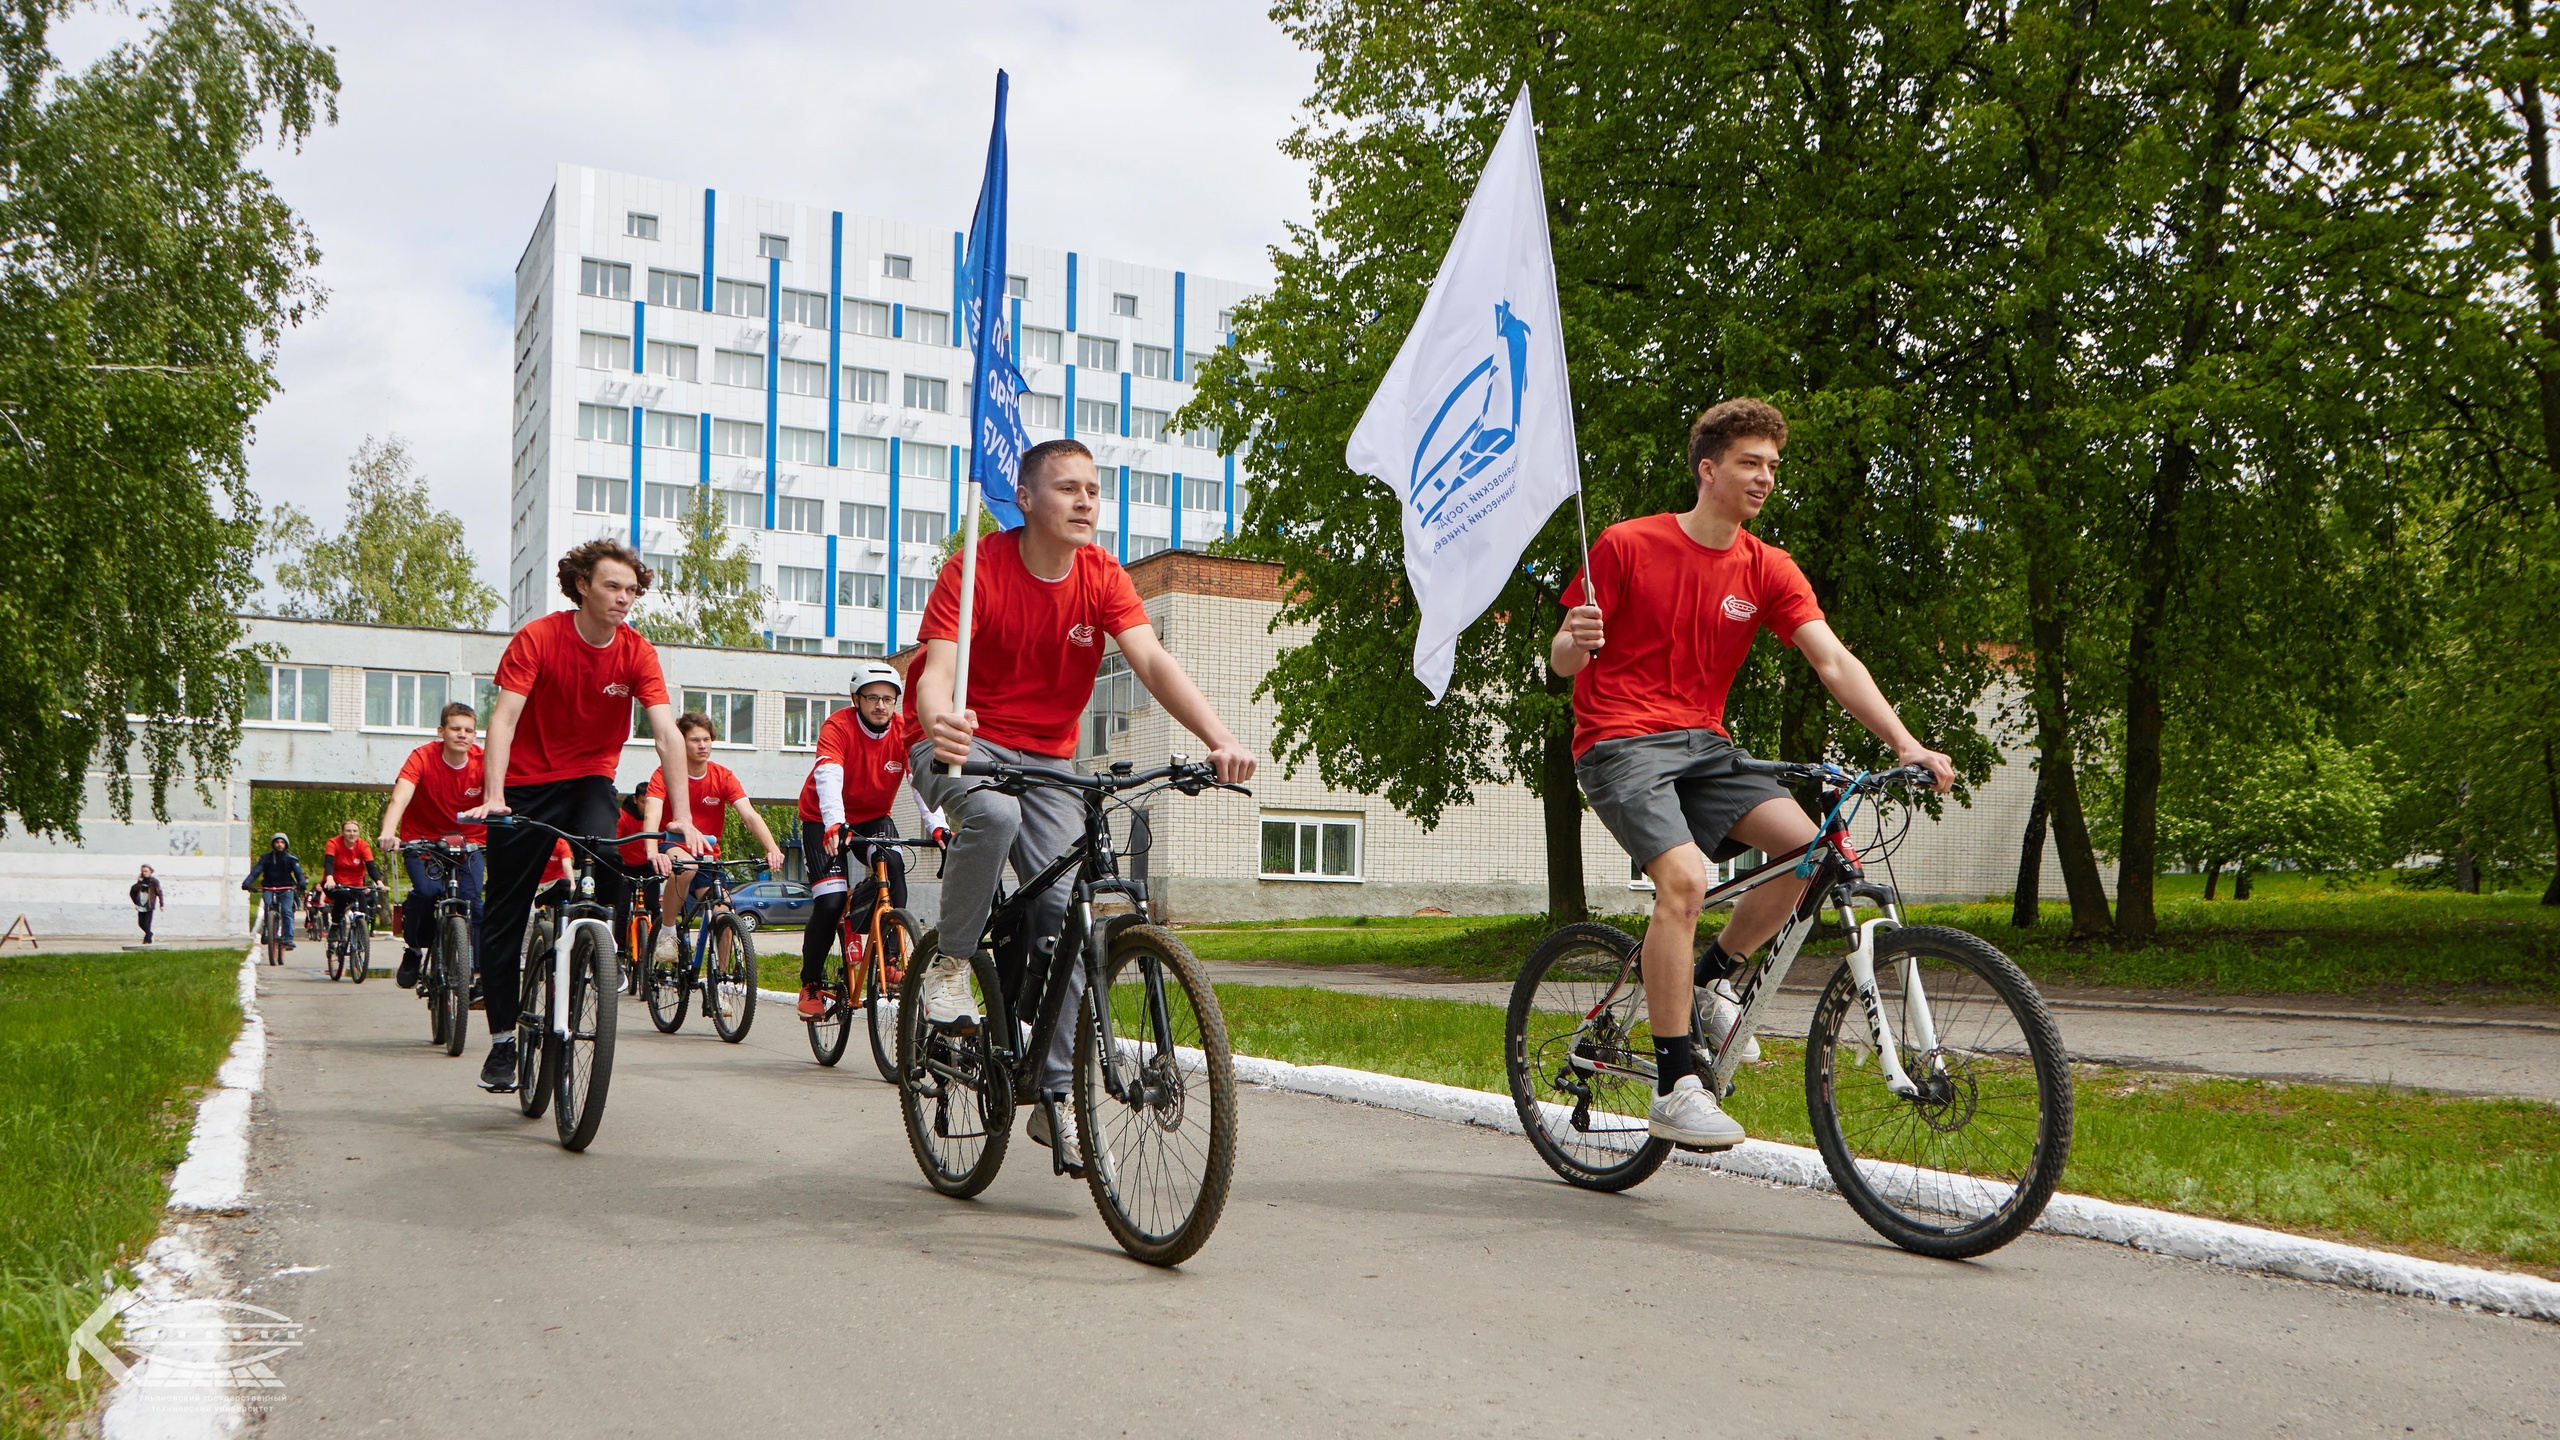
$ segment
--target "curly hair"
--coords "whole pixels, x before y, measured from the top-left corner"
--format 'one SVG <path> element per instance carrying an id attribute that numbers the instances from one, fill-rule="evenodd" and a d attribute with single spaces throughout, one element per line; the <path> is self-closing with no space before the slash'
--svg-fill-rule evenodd
<path id="1" fill-rule="evenodd" d="M 1700 461 L 1720 460 L 1733 443 L 1744 437 L 1767 438 L 1783 449 L 1788 433 L 1786 418 L 1776 407 L 1760 399 L 1744 397 L 1725 400 L 1703 411 L 1693 423 L 1688 444 L 1688 460 L 1693 477 Z"/>
<path id="2" fill-rule="evenodd" d="M 557 564 L 557 580 L 561 593 L 574 604 L 583 604 L 583 588 L 599 562 L 608 559 L 621 562 L 633 570 L 641 593 L 645 594 L 655 582 L 656 574 L 629 545 L 617 539 L 606 537 L 588 541 L 567 551 Z"/>

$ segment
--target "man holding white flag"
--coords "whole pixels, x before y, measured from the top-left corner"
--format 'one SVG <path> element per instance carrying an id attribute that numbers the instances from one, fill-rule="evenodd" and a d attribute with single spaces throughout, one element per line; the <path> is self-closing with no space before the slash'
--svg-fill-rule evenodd
<path id="1" fill-rule="evenodd" d="M 1421 615 L 1413 670 L 1438 703 L 1451 681 L 1458 637 L 1499 595 L 1527 546 L 1560 502 L 1579 497 L 1578 452 L 1529 93 L 1524 84 L 1418 317 L 1345 449 L 1349 468 L 1382 481 L 1402 499 L 1407 576 Z"/>

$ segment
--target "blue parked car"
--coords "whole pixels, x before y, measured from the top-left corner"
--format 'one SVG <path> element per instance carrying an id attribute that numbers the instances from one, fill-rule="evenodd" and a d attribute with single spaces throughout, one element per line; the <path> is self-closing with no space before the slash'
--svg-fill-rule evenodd
<path id="1" fill-rule="evenodd" d="M 813 914 L 813 900 L 809 887 L 795 882 L 766 879 L 744 885 L 732 892 L 732 904 L 743 927 L 751 932 L 769 925 L 788 925 L 805 926 Z"/>

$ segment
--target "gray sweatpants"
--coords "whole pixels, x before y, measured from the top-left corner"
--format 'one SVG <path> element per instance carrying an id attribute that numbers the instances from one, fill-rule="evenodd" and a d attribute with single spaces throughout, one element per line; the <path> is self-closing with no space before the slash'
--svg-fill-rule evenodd
<path id="1" fill-rule="evenodd" d="M 987 791 L 970 792 L 984 779 L 936 773 L 932 744 L 922 741 L 911 748 L 909 774 L 924 803 L 944 812 L 954 831 L 942 869 L 939 926 L 941 952 L 964 956 L 974 951 L 984 932 L 1004 863 L 1010 858 L 1019 885 L 1072 846 L 1083 832 L 1082 802 L 1073 792 L 1039 787 L 1018 798 Z M 1047 1048 L 1041 1083 L 1045 1089 L 1064 1090 L 1071 1081 L 1075 1015 L 1084 979 L 1080 966 L 1071 972 L 1070 988 Z M 1056 938 L 1062 928 L 1074 877 L 1069 874 L 1038 899 L 1031 912 L 1031 937 Z M 1071 762 L 977 739 L 970 758 L 1072 775 Z M 1015 1017 L 1028 1024 L 1035 1016 Z"/>

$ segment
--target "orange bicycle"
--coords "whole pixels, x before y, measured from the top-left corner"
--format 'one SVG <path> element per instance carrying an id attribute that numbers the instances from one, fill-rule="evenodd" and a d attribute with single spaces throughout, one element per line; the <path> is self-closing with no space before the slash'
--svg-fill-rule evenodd
<path id="1" fill-rule="evenodd" d="M 864 1015 L 876 1068 L 883 1082 L 897 1083 L 895 1002 L 921 929 L 907 911 L 891 906 L 887 849 L 896 845 L 920 850 L 935 845 L 932 840 L 850 835 L 843 841 L 847 853 L 856 845 L 873 845 L 869 873 L 852 891 L 839 921 L 837 943 L 824 958 L 820 981 L 824 1009 L 804 1021 L 813 1055 L 820 1065 L 835 1066 L 848 1046 L 855 1011 Z M 846 873 L 846 853 L 830 858 L 813 884 Z"/>

